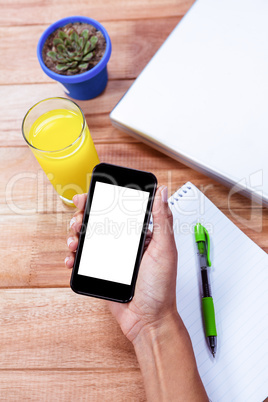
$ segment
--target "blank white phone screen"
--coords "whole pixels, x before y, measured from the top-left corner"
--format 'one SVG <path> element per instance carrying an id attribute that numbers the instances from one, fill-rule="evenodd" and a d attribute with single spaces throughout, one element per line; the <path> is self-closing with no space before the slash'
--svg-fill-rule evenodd
<path id="1" fill-rule="evenodd" d="M 79 267 L 78 274 L 124 284 L 130 285 L 132 278 L 145 216 L 147 206 L 150 192 L 118 186 L 100 182 L 96 182 L 82 253 Z"/>

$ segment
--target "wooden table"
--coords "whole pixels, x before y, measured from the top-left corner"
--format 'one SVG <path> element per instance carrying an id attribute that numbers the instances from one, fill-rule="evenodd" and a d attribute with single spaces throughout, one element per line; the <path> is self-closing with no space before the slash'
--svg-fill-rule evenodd
<path id="1" fill-rule="evenodd" d="M 39 100 L 52 96 L 64 96 L 62 89 L 42 72 L 36 57 L 36 45 L 41 34 L 49 24 L 60 18 L 71 15 L 87 15 L 102 22 L 111 36 L 113 50 L 109 66 L 109 83 L 104 93 L 96 99 L 79 103 L 84 112 L 101 160 L 108 162 L 151 171 L 156 175 L 160 184 L 167 184 L 170 195 L 188 179 L 195 184 L 259 246 L 268 252 L 268 210 L 264 209 L 238 194 L 233 195 L 228 206 L 228 189 L 208 178 L 165 156 L 112 127 L 109 118 L 109 113 L 191 5 L 194 0 L 101 0 L 97 2 L 64 0 L 35 1 L 1 0 L 0 81 L 1 86 L 0 207 L 1 230 L 0 301 L 0 399 L 6 401 L 30 400 L 35 401 L 144 401 L 145 397 L 141 375 L 132 346 L 125 338 L 107 308 L 105 302 L 76 295 L 69 288 L 70 271 L 65 269 L 63 261 L 67 251 L 66 238 L 73 209 L 64 206 L 55 193 L 21 135 L 21 121 L 27 109 Z"/>

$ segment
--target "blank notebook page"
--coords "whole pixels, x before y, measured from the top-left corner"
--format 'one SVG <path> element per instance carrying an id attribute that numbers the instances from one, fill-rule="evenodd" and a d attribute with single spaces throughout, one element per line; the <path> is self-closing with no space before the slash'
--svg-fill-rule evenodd
<path id="1" fill-rule="evenodd" d="M 177 308 L 188 330 L 192 341 L 199 372 L 209 397 L 214 402 L 224 401 L 258 402 L 263 401 L 268 395 L 268 255 L 262 250 L 242 232 L 207 198 L 189 181 L 169 199 L 169 204 L 173 214 L 175 239 L 178 251 L 177 298 Z M 194 226 L 198 221 L 206 227 L 210 235 L 211 241 L 211 256 L 212 266 L 209 270 L 212 293 L 215 308 L 218 346 L 215 359 L 211 354 L 205 339 L 202 318 L 200 287 L 200 270 L 194 234 Z"/>

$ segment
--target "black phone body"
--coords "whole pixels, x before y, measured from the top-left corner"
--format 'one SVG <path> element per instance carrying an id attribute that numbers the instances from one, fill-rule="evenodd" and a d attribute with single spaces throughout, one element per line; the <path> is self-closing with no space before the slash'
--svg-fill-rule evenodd
<path id="1" fill-rule="evenodd" d="M 76 254 L 70 284 L 73 291 L 77 293 L 124 303 L 129 301 L 133 298 L 137 276 L 143 252 L 144 244 L 148 227 L 155 193 L 157 186 L 157 178 L 151 173 L 103 163 L 99 163 L 93 170 Z"/>

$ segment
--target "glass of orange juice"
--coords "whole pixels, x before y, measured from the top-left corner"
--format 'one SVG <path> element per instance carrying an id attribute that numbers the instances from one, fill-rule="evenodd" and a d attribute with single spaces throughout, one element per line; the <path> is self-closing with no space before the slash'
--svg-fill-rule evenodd
<path id="1" fill-rule="evenodd" d="M 88 192 L 91 173 L 95 165 L 99 163 L 99 159 L 92 139 L 83 113 L 79 106 L 74 102 L 65 98 L 48 98 L 34 105 L 26 114 L 23 120 L 22 127 L 22 131 L 24 138 L 34 154 L 37 160 L 62 200 L 68 205 L 73 206 L 72 199 L 74 195 Z"/>

